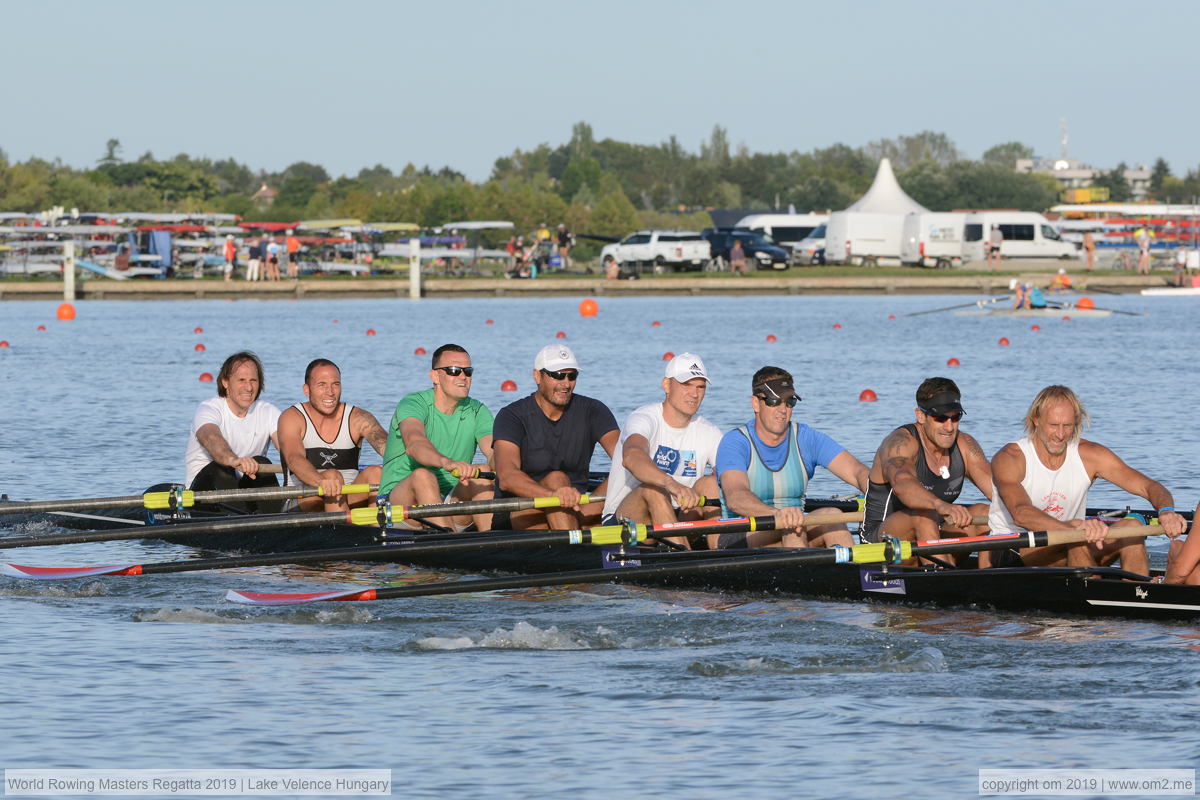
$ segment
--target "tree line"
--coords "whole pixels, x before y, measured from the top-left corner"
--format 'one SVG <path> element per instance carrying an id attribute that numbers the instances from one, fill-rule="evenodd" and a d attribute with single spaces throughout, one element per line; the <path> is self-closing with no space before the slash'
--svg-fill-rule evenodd
<path id="1" fill-rule="evenodd" d="M 298 161 L 279 172 L 256 170 L 231 158 L 217 160 L 180 155 L 162 161 L 148 152 L 132 160 L 122 159 L 120 141 L 109 140 L 93 168 L 80 169 L 38 158 L 12 164 L 0 150 L 0 211 L 39 211 L 56 205 L 82 210 L 236 213 L 251 222 L 350 217 L 373 221 L 404 221 L 430 227 L 461 219 L 507 219 L 521 232 L 562 221 L 575 231 L 618 236 L 640 227 L 700 228 L 709 224 L 708 208 L 835 210 L 848 206 L 871 185 L 881 156 L 890 158 L 902 188 L 930 210 L 991 207 L 1042 211 L 1057 202 L 1058 186 L 1050 176 L 1014 172 L 1015 159 L 1032 156 L 1032 148 L 1017 142 L 1001 143 L 987 150 L 979 160 L 968 159 L 944 133 L 927 132 L 876 141 L 856 149 L 841 143 L 807 152 L 755 153 L 730 143 L 726 130 L 718 125 L 694 153 L 673 136 L 656 146 L 594 138 L 589 124 L 574 124 L 569 141 L 556 146 L 545 144 L 498 158 L 487 181 L 472 182 L 450 167 L 436 169 L 408 164 L 397 173 L 382 164 L 362 169 L 357 175 L 333 177 L 319 164 Z M 1200 168 L 1177 178 L 1161 157 L 1155 164 L 1152 182 L 1153 200 L 1187 203 L 1200 194 Z M 1129 197 L 1120 165 L 1096 181 L 1109 187 L 1113 201 Z M 263 209 L 252 198 L 263 183 L 278 191 L 273 205 Z"/>

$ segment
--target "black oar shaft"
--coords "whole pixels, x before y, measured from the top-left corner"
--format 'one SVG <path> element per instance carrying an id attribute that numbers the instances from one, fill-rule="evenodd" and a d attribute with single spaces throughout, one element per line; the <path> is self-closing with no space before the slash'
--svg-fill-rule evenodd
<path id="1" fill-rule="evenodd" d="M 141 527 L 133 530 L 92 530 L 42 536 L 0 539 L 0 549 L 7 549 L 81 543 L 138 539 L 171 539 L 185 536 L 283 529 L 327 523 L 346 522 L 346 516 L 344 512 L 313 513 L 270 516 L 227 518 L 205 522 L 188 522 L 166 525 Z"/>

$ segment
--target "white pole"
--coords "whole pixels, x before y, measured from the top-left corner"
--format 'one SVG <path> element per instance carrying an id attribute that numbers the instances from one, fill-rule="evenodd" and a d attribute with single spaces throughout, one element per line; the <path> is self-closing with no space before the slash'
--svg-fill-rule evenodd
<path id="1" fill-rule="evenodd" d="M 63 257 L 63 280 L 64 284 L 63 295 L 65 301 L 71 302 L 75 301 L 75 242 L 69 239 L 64 242 Z"/>
<path id="2" fill-rule="evenodd" d="M 418 232 L 416 236 L 410 237 L 409 242 L 410 256 L 409 279 L 409 295 L 410 299 L 420 299 L 421 295 L 421 252 L 420 236 Z"/>

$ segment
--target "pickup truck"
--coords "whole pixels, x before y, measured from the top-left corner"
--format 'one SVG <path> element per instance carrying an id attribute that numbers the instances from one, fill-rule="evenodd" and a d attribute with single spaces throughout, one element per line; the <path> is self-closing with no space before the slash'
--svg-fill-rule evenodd
<path id="1" fill-rule="evenodd" d="M 618 242 L 604 246 L 599 254 L 602 268 L 614 261 L 621 267 L 646 267 L 659 274 L 680 270 L 700 270 L 710 259 L 710 245 L 698 232 L 671 230 L 636 231 Z"/>

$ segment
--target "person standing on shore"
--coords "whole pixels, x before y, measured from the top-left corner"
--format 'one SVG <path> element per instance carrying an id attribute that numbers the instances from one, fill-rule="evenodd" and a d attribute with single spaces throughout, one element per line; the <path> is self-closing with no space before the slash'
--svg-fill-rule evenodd
<path id="1" fill-rule="evenodd" d="M 999 269 L 1002 260 L 1001 251 L 1004 238 L 1003 234 L 998 224 L 992 224 L 987 245 L 987 262 L 989 270 L 995 269 Z"/>
<path id="2" fill-rule="evenodd" d="M 1144 224 L 1134 232 L 1134 240 L 1138 248 L 1138 259 L 1136 269 L 1137 274 L 1149 274 L 1151 235 Z"/>
<path id="3" fill-rule="evenodd" d="M 224 281 L 230 281 L 236 268 L 236 263 L 237 245 L 232 234 L 226 236 L 223 249 L 224 265 Z"/>
<path id="4" fill-rule="evenodd" d="M 1085 268 L 1089 273 L 1093 270 L 1095 263 L 1095 253 L 1096 247 L 1094 239 L 1090 231 L 1083 233 L 1082 247 L 1085 257 Z"/>
<path id="5" fill-rule="evenodd" d="M 730 248 L 730 258 L 731 272 L 734 274 L 746 274 L 747 270 L 745 251 L 740 239 L 734 237 L 733 241 Z"/>

